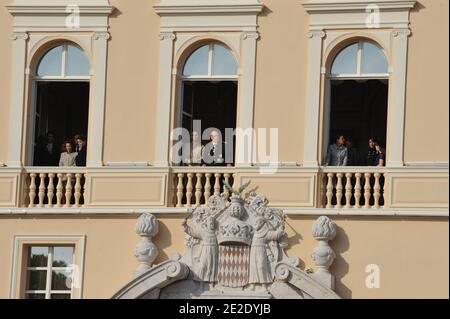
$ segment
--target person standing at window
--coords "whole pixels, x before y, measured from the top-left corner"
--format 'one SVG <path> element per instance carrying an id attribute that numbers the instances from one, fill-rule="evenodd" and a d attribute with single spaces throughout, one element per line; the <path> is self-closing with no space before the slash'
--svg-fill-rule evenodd
<path id="1" fill-rule="evenodd" d="M 385 165 L 386 159 L 385 152 L 385 148 L 378 143 L 376 143 L 375 146 L 377 153 L 376 159 L 375 161 L 377 165 L 375 166 L 384 167 Z"/>
<path id="2" fill-rule="evenodd" d="M 210 138 L 211 142 L 205 148 L 205 152 L 207 152 L 202 155 L 204 164 L 212 166 L 225 166 L 225 153 L 224 155 L 225 148 L 221 138 L 221 134 L 216 130 L 212 130 L 210 134 Z"/>
<path id="3" fill-rule="evenodd" d="M 77 143 L 77 140 L 82 136 L 79 134 L 77 134 L 74 136 L 73 143 L 75 146 L 75 152 L 78 152 L 79 151 L 79 147 Z"/>
<path id="4" fill-rule="evenodd" d="M 203 147 L 201 143 L 200 135 L 197 131 L 193 131 L 192 134 L 192 143 L 191 160 L 190 158 L 191 163 L 189 164 L 197 166 L 202 164 L 202 157 Z"/>
<path id="5" fill-rule="evenodd" d="M 326 166 L 347 166 L 348 160 L 348 151 L 346 146 L 345 145 L 345 139 L 344 135 L 341 134 L 336 137 L 336 143 L 329 146 L 327 153 L 326 160 Z"/>
<path id="6" fill-rule="evenodd" d="M 55 141 L 55 137 L 54 133 L 49 131 L 47 134 L 47 138 L 46 151 L 47 152 L 46 156 L 47 160 L 47 164 L 43 166 L 57 166 L 60 154 L 59 147 Z"/>
<path id="7" fill-rule="evenodd" d="M 346 141 L 346 144 L 348 156 L 347 166 L 358 166 L 359 164 L 359 158 L 357 149 L 354 147 L 353 140 L 351 137 L 348 137 Z"/>
<path id="8" fill-rule="evenodd" d="M 86 145 L 86 140 L 83 136 L 79 136 L 77 140 L 77 144 L 79 149 L 78 154 L 76 158 L 76 166 L 82 167 L 86 166 L 87 151 L 86 150 L 87 146 Z"/>
<path id="9" fill-rule="evenodd" d="M 67 140 L 65 142 L 65 152 L 61 153 L 59 162 L 59 166 L 62 167 L 69 167 L 76 166 L 76 158 L 78 154 L 77 152 L 73 152 L 73 147 L 71 141 Z"/>
<path id="10" fill-rule="evenodd" d="M 370 137 L 368 141 L 368 148 L 366 162 L 366 166 L 376 166 L 378 165 L 377 158 L 377 152 L 376 147 L 375 147 L 377 142 L 375 138 L 374 137 Z"/>

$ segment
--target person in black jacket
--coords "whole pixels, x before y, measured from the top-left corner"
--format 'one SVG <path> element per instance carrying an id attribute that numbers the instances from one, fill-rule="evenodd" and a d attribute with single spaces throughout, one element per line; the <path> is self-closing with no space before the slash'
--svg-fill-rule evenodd
<path id="1" fill-rule="evenodd" d="M 368 139 L 368 148 L 366 162 L 366 166 L 376 166 L 378 165 L 377 158 L 377 151 L 375 147 L 377 143 L 377 142 L 376 138 L 372 137 Z"/>
<path id="2" fill-rule="evenodd" d="M 87 149 L 86 140 L 83 136 L 79 136 L 77 140 L 78 150 L 78 154 L 76 158 L 76 166 L 81 167 L 87 166 L 86 165 L 87 153 Z"/>

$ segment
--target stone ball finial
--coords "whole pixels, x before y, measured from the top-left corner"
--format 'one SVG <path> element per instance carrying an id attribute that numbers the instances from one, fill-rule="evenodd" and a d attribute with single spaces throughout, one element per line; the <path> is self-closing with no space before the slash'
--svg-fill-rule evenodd
<path id="1" fill-rule="evenodd" d="M 145 237 L 153 237 L 158 233 L 159 229 L 159 225 L 157 220 L 155 216 L 150 213 L 143 213 L 139 218 L 135 226 L 135 230 L 138 235 Z"/>
<path id="2" fill-rule="evenodd" d="M 329 218 L 326 216 L 320 216 L 314 223 L 312 229 L 312 234 L 314 239 L 319 240 L 326 240 L 330 241 L 334 239 L 336 235 L 336 226 L 334 222 Z"/>

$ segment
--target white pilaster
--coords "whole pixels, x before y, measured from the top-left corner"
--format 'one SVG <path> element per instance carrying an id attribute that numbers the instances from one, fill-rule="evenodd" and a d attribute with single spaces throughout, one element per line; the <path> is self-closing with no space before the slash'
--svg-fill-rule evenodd
<path id="1" fill-rule="evenodd" d="M 319 136 L 319 125 L 320 121 L 319 117 L 320 111 L 320 99 L 322 52 L 322 40 L 326 34 L 323 30 L 316 30 L 308 32 L 309 42 L 309 54 L 308 77 L 307 103 L 305 129 L 304 154 L 303 167 L 318 167 Z"/>
<path id="2" fill-rule="evenodd" d="M 160 167 L 167 167 L 169 163 L 170 127 L 171 102 L 172 82 L 172 72 L 173 50 L 173 43 L 176 38 L 175 34 L 171 32 L 162 32 L 160 35 L 160 55 L 159 60 L 160 64 L 159 75 L 159 92 L 157 114 L 157 126 L 156 155 L 155 166 Z"/>
<path id="3" fill-rule="evenodd" d="M 104 129 L 106 85 L 107 52 L 107 43 L 110 37 L 109 32 L 98 32 L 93 35 L 93 48 L 95 53 L 93 63 L 94 72 L 91 80 L 92 90 L 91 102 L 89 114 L 90 114 L 88 135 L 87 167 L 99 167 L 103 166 L 103 151 Z"/>
<path id="4" fill-rule="evenodd" d="M 240 75 L 239 102 L 238 120 L 237 127 L 245 131 L 248 129 L 253 128 L 254 120 L 254 95 L 255 85 L 256 57 L 257 41 L 259 38 L 259 33 L 255 31 L 243 32 L 242 37 L 241 70 L 242 74 Z M 241 158 L 246 159 L 245 154 L 251 154 L 251 158 L 247 158 L 245 162 L 242 163 L 236 162 L 236 167 L 248 167 L 255 163 L 254 153 L 255 147 L 254 134 L 248 136 L 248 146 L 246 149 L 245 145 L 239 145 L 246 141 L 236 138 L 236 159 Z M 240 152 L 244 152 L 243 156 L 241 156 Z"/>
<path id="5" fill-rule="evenodd" d="M 24 128 L 23 124 L 24 120 L 24 105 L 25 83 L 26 55 L 27 40 L 29 39 L 28 33 L 22 32 L 15 32 L 12 36 L 13 45 L 12 46 L 13 51 L 12 54 L 13 58 L 12 67 L 12 76 L 10 118 L 8 157 L 7 166 L 12 167 L 22 167 L 22 141 L 24 133 Z"/>
<path id="6" fill-rule="evenodd" d="M 390 91 L 391 93 L 388 110 L 388 118 L 387 143 L 388 148 L 386 165 L 389 167 L 400 167 L 404 166 L 404 142 L 406 89 L 407 56 L 408 52 L 408 38 L 412 32 L 406 28 L 404 29 L 395 29 L 392 33 L 392 52 L 393 68 L 390 85 L 391 85 Z"/>

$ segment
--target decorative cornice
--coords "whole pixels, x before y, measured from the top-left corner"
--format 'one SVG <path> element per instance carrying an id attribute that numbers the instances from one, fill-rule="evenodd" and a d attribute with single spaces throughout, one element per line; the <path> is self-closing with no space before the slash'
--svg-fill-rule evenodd
<path id="1" fill-rule="evenodd" d="M 166 40 L 170 40 L 174 41 L 176 38 L 176 34 L 172 32 L 161 32 L 159 35 L 160 40 L 162 41 Z"/>
<path id="2" fill-rule="evenodd" d="M 67 6 L 63 5 L 9 5 L 11 6 L 6 6 L 10 14 L 15 15 L 13 16 L 20 15 L 40 14 L 61 15 L 67 15 Z M 112 6 L 85 6 L 79 6 L 80 14 L 83 15 L 109 15 L 116 9 Z"/>
<path id="3" fill-rule="evenodd" d="M 237 4 L 233 5 L 208 5 L 157 5 L 153 6 L 154 10 L 159 15 L 171 15 L 194 14 L 229 13 L 252 13 L 257 14 L 262 12 L 264 5 L 262 4 L 253 4 L 241 5 Z"/>
<path id="4" fill-rule="evenodd" d="M 308 38 L 312 38 L 316 37 L 323 38 L 327 35 L 326 34 L 324 31 L 318 30 L 312 30 L 314 31 L 309 31 L 308 34 Z"/>
<path id="5" fill-rule="evenodd" d="M 109 40 L 110 38 L 110 33 L 108 32 L 95 32 L 93 36 L 93 39 L 96 40 Z"/>
<path id="6" fill-rule="evenodd" d="M 15 32 L 11 35 L 11 39 L 15 41 L 16 40 L 27 40 L 29 37 L 28 33 L 24 32 Z"/>
<path id="7" fill-rule="evenodd" d="M 392 32 L 392 36 L 395 37 L 401 37 L 405 38 L 409 37 L 412 33 L 410 29 L 394 29 Z"/>
<path id="8" fill-rule="evenodd" d="M 260 37 L 259 33 L 255 31 L 251 31 L 253 32 L 243 32 L 242 37 L 243 40 L 251 39 L 258 40 Z"/>
<path id="9" fill-rule="evenodd" d="M 305 9 L 308 13 L 324 12 L 325 10 L 327 13 L 334 12 L 345 11 L 345 12 L 366 10 L 369 5 L 375 5 L 381 10 L 394 10 L 403 9 L 408 10 L 414 8 L 417 1 L 415 0 L 374 0 L 369 2 L 361 0 L 357 1 L 341 0 L 343 1 L 334 1 L 332 2 L 328 0 L 311 0 L 303 5 Z"/>

